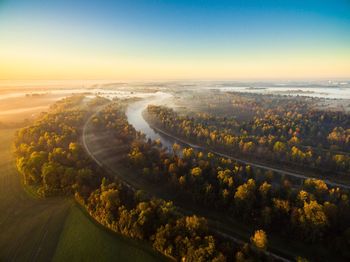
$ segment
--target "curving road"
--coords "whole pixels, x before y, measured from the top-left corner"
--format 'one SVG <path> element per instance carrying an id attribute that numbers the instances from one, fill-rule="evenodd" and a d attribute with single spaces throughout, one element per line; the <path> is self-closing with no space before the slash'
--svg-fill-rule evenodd
<path id="1" fill-rule="evenodd" d="M 131 104 L 128 109 L 133 108 L 133 113 L 138 114 L 138 115 L 131 117 L 134 119 L 128 119 L 131 124 L 136 125 L 135 128 L 139 131 L 145 133 L 144 130 L 152 130 L 151 139 L 161 138 L 162 142 L 169 148 L 169 141 L 166 139 L 177 141 L 183 145 L 213 153 L 215 155 L 227 158 L 244 164 L 263 169 L 275 172 L 277 174 L 288 176 L 303 180 L 311 177 L 302 174 L 265 165 L 265 164 L 253 162 L 228 155 L 217 151 L 211 150 L 199 145 L 194 144 L 156 127 L 151 125 L 144 119 L 142 113 L 148 104 L 152 104 L 155 102 L 159 102 L 159 98 L 147 99 Z M 98 139 L 97 135 L 92 133 L 89 129 L 89 125 L 93 117 L 101 111 L 105 107 L 102 107 L 85 122 L 83 129 L 82 142 L 85 149 L 89 155 L 99 166 L 103 168 L 109 173 L 118 177 L 124 185 L 130 188 L 141 189 L 153 195 L 157 195 L 156 191 L 149 188 L 144 188 L 142 182 L 133 180 L 119 172 L 115 165 L 104 157 L 100 155 L 101 147 L 99 150 L 93 149 L 92 145 L 94 140 Z M 244 242 L 241 237 L 236 237 L 237 235 L 232 230 L 228 230 L 224 223 L 219 222 L 215 219 L 207 218 L 213 232 L 217 234 L 230 239 L 235 242 L 240 244 Z M 326 184 L 333 187 L 337 187 L 346 189 L 350 189 L 350 186 L 345 184 L 323 179 Z M 266 251 L 267 254 L 281 261 L 289 261 L 289 260 L 277 254 Z M 183 209 L 184 214 L 189 212 Z M 155 130 L 157 134 L 155 135 Z"/>
<path id="2" fill-rule="evenodd" d="M 82 138 L 82 143 L 84 148 L 87 153 L 95 162 L 99 166 L 104 169 L 110 174 L 116 176 L 120 179 L 122 183 L 130 188 L 137 189 L 142 189 L 148 193 L 148 194 L 157 196 L 156 189 L 149 193 L 150 188 L 144 185 L 142 182 L 133 180 L 132 178 L 128 178 L 120 172 L 113 163 L 113 161 L 109 161 L 106 157 L 101 154 L 101 150 L 95 150 L 96 148 L 93 143 L 98 140 L 98 136 L 93 133 L 90 125 L 91 121 L 95 115 L 99 113 L 104 107 L 102 107 L 93 114 L 85 123 L 83 127 Z M 216 219 L 213 219 L 206 217 L 210 226 L 210 230 L 216 234 L 229 239 L 239 244 L 245 243 L 247 241 L 242 240 L 242 236 L 238 237 L 237 234 L 230 229 L 230 225 L 226 225 L 220 222 Z M 270 251 L 265 251 L 266 255 L 270 256 L 274 258 L 279 261 L 287 262 L 292 260 L 288 259 Z M 193 214 L 194 212 L 187 210 L 188 207 L 182 208 L 180 204 L 180 210 L 185 214 Z"/>
<path id="3" fill-rule="evenodd" d="M 227 154 L 221 153 L 217 151 L 207 149 L 207 148 L 191 143 L 173 135 L 167 132 L 152 125 L 151 126 L 152 128 L 158 132 L 175 140 L 180 142 L 180 143 L 196 149 L 204 150 L 212 153 L 219 156 L 234 160 L 234 161 L 259 168 L 275 172 L 276 173 L 282 175 L 289 176 L 302 179 L 307 179 L 311 177 L 309 176 L 308 176 L 293 172 L 277 168 L 272 167 L 262 164 L 254 162 L 244 160 L 239 158 L 233 157 Z M 337 187 L 345 189 L 350 189 L 350 185 L 348 185 L 332 181 L 331 181 L 327 179 L 319 178 L 321 179 L 328 185 L 333 187 Z"/>

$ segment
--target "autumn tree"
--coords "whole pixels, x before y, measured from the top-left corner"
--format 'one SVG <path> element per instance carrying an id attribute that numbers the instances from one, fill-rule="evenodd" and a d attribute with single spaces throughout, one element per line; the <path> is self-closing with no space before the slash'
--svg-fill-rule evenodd
<path id="1" fill-rule="evenodd" d="M 252 245 L 261 250 L 266 250 L 267 248 L 268 243 L 267 236 L 265 232 L 266 231 L 261 230 L 256 230 L 250 240 L 252 244 Z"/>

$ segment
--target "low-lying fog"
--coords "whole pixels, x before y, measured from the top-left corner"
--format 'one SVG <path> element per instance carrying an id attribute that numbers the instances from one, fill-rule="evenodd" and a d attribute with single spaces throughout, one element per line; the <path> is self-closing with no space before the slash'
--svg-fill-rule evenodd
<path id="1" fill-rule="evenodd" d="M 350 95 L 350 81 L 297 82 L 286 82 L 282 83 L 272 82 L 234 82 L 230 81 L 172 82 L 122 82 L 100 81 L 0 81 L 0 123 L 14 123 L 23 121 L 23 119 L 35 117 L 39 113 L 45 110 L 54 102 L 64 97 L 74 94 L 85 94 L 89 97 L 97 95 L 112 99 L 116 97 L 121 98 L 134 98 L 132 97 L 147 98 L 153 97 L 157 93 L 158 103 L 167 98 L 164 94 L 171 94 L 175 95 L 174 97 L 196 92 L 237 92 L 297 96 L 304 96 L 320 98 L 325 98 L 324 105 L 336 107 L 349 105 Z"/>

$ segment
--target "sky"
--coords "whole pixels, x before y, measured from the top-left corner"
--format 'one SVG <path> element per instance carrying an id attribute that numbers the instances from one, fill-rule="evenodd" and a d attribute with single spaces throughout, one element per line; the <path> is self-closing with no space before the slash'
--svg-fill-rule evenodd
<path id="1" fill-rule="evenodd" d="M 88 1 L 0 0 L 0 79 L 8 80 L 35 79 L 108 79 L 133 80 L 172 80 L 193 79 L 197 80 L 274 79 L 321 79 L 350 78 L 350 1 L 346 0 L 243 0 L 239 1 L 203 0 L 138 0 Z"/>

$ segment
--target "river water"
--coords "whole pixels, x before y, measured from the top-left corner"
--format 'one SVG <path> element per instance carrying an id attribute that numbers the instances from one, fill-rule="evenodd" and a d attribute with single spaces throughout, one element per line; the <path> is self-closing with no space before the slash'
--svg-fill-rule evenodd
<path id="1" fill-rule="evenodd" d="M 126 111 L 126 115 L 129 123 L 138 131 L 139 131 L 145 135 L 147 139 L 158 140 L 162 143 L 163 147 L 167 149 L 167 151 L 172 151 L 172 145 L 176 141 L 157 132 L 153 129 L 150 126 L 145 120 L 142 115 L 143 111 L 147 108 L 147 106 L 151 104 L 156 105 L 165 105 L 169 104 L 172 95 L 168 93 L 161 92 L 157 92 L 154 96 L 135 102 L 129 105 Z"/>

